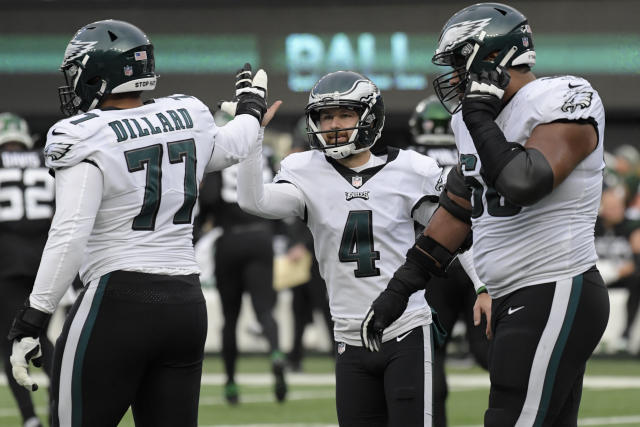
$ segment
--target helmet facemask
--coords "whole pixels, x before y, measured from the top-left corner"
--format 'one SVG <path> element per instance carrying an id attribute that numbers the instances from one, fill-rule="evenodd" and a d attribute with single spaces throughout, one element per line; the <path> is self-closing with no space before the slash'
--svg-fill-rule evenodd
<path id="1" fill-rule="evenodd" d="M 371 135 L 374 130 L 374 123 L 375 119 L 368 108 L 356 103 L 351 104 L 343 103 L 336 105 L 327 105 L 323 107 L 318 107 L 307 112 L 307 134 L 309 137 L 310 148 L 324 151 L 327 156 L 338 159 L 344 158 L 357 153 L 364 151 L 372 146 L 369 141 L 373 138 Z M 321 111 L 330 108 L 344 108 L 356 111 L 359 117 L 357 123 L 353 127 L 325 130 L 320 130 L 320 119 Z M 334 133 L 336 142 L 339 133 L 352 131 L 347 141 L 339 143 L 332 143 L 327 141 L 327 136 Z"/>
<path id="2" fill-rule="evenodd" d="M 81 79 L 82 74 L 86 71 L 85 67 L 89 56 L 86 54 L 81 62 L 73 61 L 60 68 L 64 76 L 66 85 L 58 88 L 61 110 L 66 116 L 71 116 L 81 112 L 85 112 L 95 108 L 105 95 L 105 90 L 108 84 L 105 80 L 98 77 L 94 77 L 85 83 Z"/>

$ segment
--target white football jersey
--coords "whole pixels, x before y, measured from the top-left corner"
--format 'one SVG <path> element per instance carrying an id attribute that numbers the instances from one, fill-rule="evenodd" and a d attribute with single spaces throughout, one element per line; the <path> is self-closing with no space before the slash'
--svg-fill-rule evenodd
<path id="1" fill-rule="evenodd" d="M 88 242 L 80 271 L 81 279 L 86 283 L 108 272 L 116 270 L 154 271 L 158 269 L 173 269 L 190 272 L 199 272 L 192 243 L 192 219 L 200 182 L 214 151 L 214 138 L 218 131 L 208 107 L 196 98 L 184 95 L 175 95 L 157 99 L 138 108 L 95 110 L 59 121 L 49 131 L 45 149 L 46 165 L 54 170 L 76 165 L 80 162 L 91 162 L 103 172 L 103 198 Z M 228 153 L 234 148 L 224 147 Z"/>
<path id="2" fill-rule="evenodd" d="M 590 123 L 597 129 L 598 145 L 570 174 L 554 191 L 532 206 L 521 207 L 511 204 L 492 188 L 488 188 L 480 174 L 482 164 L 460 112 L 453 116 L 452 125 L 460 155 L 460 161 L 465 180 L 473 189 L 472 203 L 473 245 L 475 267 L 481 280 L 485 283 L 492 297 L 499 297 L 525 286 L 556 281 L 572 277 L 585 271 L 597 261 L 594 243 L 594 227 L 600 200 L 604 165 L 603 156 L 603 141 L 605 125 L 604 109 L 599 95 L 585 79 L 571 76 L 540 78 L 522 87 L 507 104 L 495 120 L 508 141 L 524 145 L 536 126 L 556 122 Z"/>
<path id="3" fill-rule="evenodd" d="M 390 148 L 384 164 L 357 172 L 343 166 L 316 150 L 292 154 L 285 158 L 274 181 L 292 183 L 303 193 L 306 207 L 304 219 L 313 235 L 315 251 L 321 274 L 327 285 L 332 316 L 336 320 L 335 339 L 360 346 L 359 327 L 371 303 L 387 285 L 397 268 L 404 262 L 406 251 L 416 242 L 412 216 L 413 210 L 426 200 L 436 203 L 443 184 L 441 170 L 433 159 L 414 152 Z M 411 295 L 405 314 L 384 331 L 386 339 L 392 338 L 417 325 L 430 323 L 430 314 L 422 291 Z"/>

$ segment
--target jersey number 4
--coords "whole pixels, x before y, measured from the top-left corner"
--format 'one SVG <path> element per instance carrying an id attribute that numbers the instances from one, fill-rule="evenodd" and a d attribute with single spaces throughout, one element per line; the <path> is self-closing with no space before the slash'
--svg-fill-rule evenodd
<path id="1" fill-rule="evenodd" d="M 368 210 L 359 210 L 357 211 L 350 211 L 344 229 L 338 254 L 340 262 L 357 262 L 357 269 L 354 271 L 355 277 L 367 277 L 380 275 L 380 270 L 375 265 L 375 261 L 380 259 L 380 253 L 374 250 L 374 243 L 372 229 L 372 211 Z"/>
<path id="2" fill-rule="evenodd" d="M 163 147 L 160 143 L 124 152 L 129 172 L 133 173 L 146 170 L 146 179 L 145 190 L 141 212 L 133 219 L 132 230 L 138 230 L 149 231 L 154 230 L 156 219 L 160 206 L 162 190 L 162 165 Z M 196 147 L 194 139 L 187 139 L 167 143 L 167 148 L 170 164 L 184 163 L 185 174 L 184 181 L 184 202 L 173 217 L 173 224 L 187 224 L 191 222 L 192 213 L 197 197 L 196 158 Z"/>

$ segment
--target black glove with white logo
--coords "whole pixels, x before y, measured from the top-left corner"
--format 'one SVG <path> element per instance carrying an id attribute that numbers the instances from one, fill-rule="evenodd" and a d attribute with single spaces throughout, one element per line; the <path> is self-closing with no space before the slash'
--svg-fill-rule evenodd
<path id="1" fill-rule="evenodd" d="M 469 121 L 482 120 L 489 118 L 493 121 L 501 111 L 503 104 L 502 100 L 504 92 L 510 81 L 510 76 L 507 70 L 501 66 L 497 66 L 494 70 L 488 71 L 483 71 L 479 74 L 474 73 L 470 73 L 469 79 L 462 104 L 462 112 L 465 123 L 469 126 Z"/>
<path id="2" fill-rule="evenodd" d="M 252 71 L 250 63 L 245 63 L 244 67 L 237 72 L 236 76 L 235 91 L 235 95 L 232 101 L 224 101 L 219 104 L 219 108 L 223 111 L 232 116 L 243 114 L 249 114 L 255 117 L 261 123 L 267 108 L 266 95 L 267 97 L 267 83 L 268 79 L 265 71 L 261 69 L 256 72 L 252 79 Z"/>
<path id="3" fill-rule="evenodd" d="M 364 347 L 370 351 L 375 352 L 381 351 L 383 331 L 403 314 L 408 304 L 408 297 L 392 289 L 387 288 L 373 301 L 361 325 L 361 341 Z"/>

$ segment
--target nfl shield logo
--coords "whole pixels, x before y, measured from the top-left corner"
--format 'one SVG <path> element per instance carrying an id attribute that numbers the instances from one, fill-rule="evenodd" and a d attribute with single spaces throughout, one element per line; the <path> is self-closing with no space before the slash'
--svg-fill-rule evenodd
<path id="1" fill-rule="evenodd" d="M 337 351 L 339 355 L 340 355 L 344 353 L 346 349 L 346 344 L 343 342 L 339 342 L 341 343 L 338 343 Z"/>
<path id="2" fill-rule="evenodd" d="M 128 65 L 124 66 L 124 75 L 128 77 L 133 75 L 133 71 L 132 66 Z"/>
<path id="3" fill-rule="evenodd" d="M 525 48 L 529 46 L 529 39 L 527 37 L 523 37 L 522 40 L 523 47 L 525 47 Z"/>
<path id="4" fill-rule="evenodd" d="M 356 188 L 357 188 L 361 187 L 363 183 L 362 181 L 362 177 L 360 176 L 353 176 L 352 179 L 352 186 Z"/>

